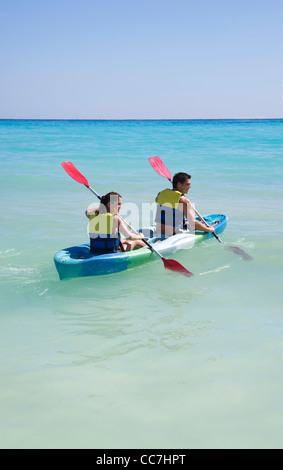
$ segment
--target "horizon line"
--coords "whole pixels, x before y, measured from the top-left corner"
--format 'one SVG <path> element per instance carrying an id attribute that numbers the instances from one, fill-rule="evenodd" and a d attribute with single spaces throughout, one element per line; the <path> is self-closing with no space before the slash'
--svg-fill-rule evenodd
<path id="1" fill-rule="evenodd" d="M 234 118 L 0 118 L 0 121 L 233 121 L 270 120 L 283 120 L 283 116 L 281 117 L 256 117 Z"/>

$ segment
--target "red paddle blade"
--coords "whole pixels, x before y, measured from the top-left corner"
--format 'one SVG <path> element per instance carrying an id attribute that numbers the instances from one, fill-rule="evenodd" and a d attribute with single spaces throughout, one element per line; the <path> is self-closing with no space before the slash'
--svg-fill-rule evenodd
<path id="1" fill-rule="evenodd" d="M 164 267 L 172 271 L 177 272 L 185 276 L 190 277 L 194 275 L 194 274 L 186 269 L 186 268 L 176 261 L 172 259 L 166 259 L 162 257 L 162 260 L 164 264 Z"/>
<path id="2" fill-rule="evenodd" d="M 171 174 L 170 172 L 159 157 L 157 156 L 153 157 L 150 157 L 148 160 L 151 165 L 158 174 L 166 178 L 170 181 L 171 181 Z"/>
<path id="3" fill-rule="evenodd" d="M 80 183 L 86 185 L 84 186 L 89 187 L 89 185 L 87 180 L 76 168 L 72 163 L 73 162 L 62 162 L 61 164 L 62 166 L 69 175 L 70 176 L 76 181 Z"/>

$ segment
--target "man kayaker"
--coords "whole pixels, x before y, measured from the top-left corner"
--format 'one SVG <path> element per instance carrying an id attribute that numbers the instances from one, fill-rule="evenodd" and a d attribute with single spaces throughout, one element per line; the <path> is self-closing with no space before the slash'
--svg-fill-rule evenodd
<path id="1" fill-rule="evenodd" d="M 156 216 L 156 231 L 162 235 L 162 237 L 168 237 L 185 230 L 193 231 L 196 230 L 214 233 L 215 229 L 213 225 L 206 226 L 205 224 L 195 218 L 192 205 L 189 199 L 184 195 L 188 193 L 191 186 L 191 175 L 181 172 L 174 175 L 172 182 L 173 189 L 164 189 L 163 191 L 159 192 L 156 198 L 157 207 Z"/>
<path id="2" fill-rule="evenodd" d="M 142 239 L 145 236 L 141 233 L 137 235 L 129 231 L 124 223 L 118 215 L 122 205 L 122 199 L 121 195 L 115 192 L 110 192 L 103 196 L 102 196 L 100 204 L 98 208 L 88 209 L 85 213 L 90 220 L 88 230 L 90 238 L 90 251 L 97 254 L 114 253 L 121 251 L 129 251 L 146 246 Z M 121 240 L 121 234 L 123 234 L 126 240 Z"/>

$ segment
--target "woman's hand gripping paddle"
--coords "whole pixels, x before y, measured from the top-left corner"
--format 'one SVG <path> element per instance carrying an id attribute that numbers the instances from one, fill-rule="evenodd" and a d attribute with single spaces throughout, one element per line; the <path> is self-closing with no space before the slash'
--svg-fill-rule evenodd
<path id="1" fill-rule="evenodd" d="M 160 157 L 156 156 L 155 157 L 151 157 L 148 159 L 150 164 L 159 175 L 164 177 L 166 178 L 171 182 L 172 182 L 172 178 L 170 172 L 164 164 Z M 252 260 L 252 257 L 239 247 L 229 245 L 225 242 L 224 242 L 214 233 L 212 233 L 215 238 L 221 243 L 226 245 L 228 249 L 241 256 L 246 260 Z M 203 218 L 195 208 L 194 209 L 195 213 L 196 213 L 203 223 L 207 226 L 209 226 L 209 225 Z"/>
<path id="2" fill-rule="evenodd" d="M 149 243 L 144 239 L 141 240 L 147 245 L 150 250 L 158 255 L 162 260 L 165 268 L 175 272 L 177 272 L 185 276 L 189 277 L 193 275 L 193 273 L 189 271 L 179 263 L 172 259 L 166 259 Z M 62 165 L 66 172 L 76 181 L 84 185 L 94 194 L 95 194 L 98 199 L 101 200 L 101 196 L 89 186 L 87 179 L 76 169 L 72 162 L 62 162 Z M 119 215 L 120 219 L 136 234 L 139 233 L 133 228 Z"/>

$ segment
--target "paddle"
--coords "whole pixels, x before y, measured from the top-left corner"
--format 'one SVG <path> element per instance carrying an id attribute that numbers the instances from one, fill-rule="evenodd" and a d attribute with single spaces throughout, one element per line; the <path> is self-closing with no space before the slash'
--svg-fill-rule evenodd
<path id="1" fill-rule="evenodd" d="M 162 260 L 165 268 L 175 272 L 177 272 L 185 276 L 189 277 L 193 275 L 193 273 L 189 271 L 179 263 L 172 259 L 166 259 L 149 243 L 144 239 L 141 240 L 147 245 L 150 250 L 158 255 Z M 100 201 L 102 197 L 94 190 L 90 187 L 88 182 L 86 178 L 76 169 L 72 162 L 62 162 L 62 165 L 66 172 L 76 181 L 80 183 L 85 185 Z M 133 228 L 119 215 L 120 218 L 134 233 L 138 235 L 138 232 Z"/>
<path id="2" fill-rule="evenodd" d="M 158 174 L 166 178 L 171 182 L 172 182 L 172 178 L 170 172 L 164 164 L 160 157 L 156 156 L 154 157 L 150 157 L 148 160 L 151 165 Z M 215 238 L 221 243 L 226 245 L 228 249 L 241 256 L 246 260 L 252 260 L 252 257 L 243 250 L 241 248 L 234 246 L 232 246 L 223 241 L 214 233 L 212 233 Z M 194 209 L 195 213 L 196 213 L 203 223 L 207 226 L 209 226 L 209 224 L 203 218 L 196 209 L 195 207 Z"/>

